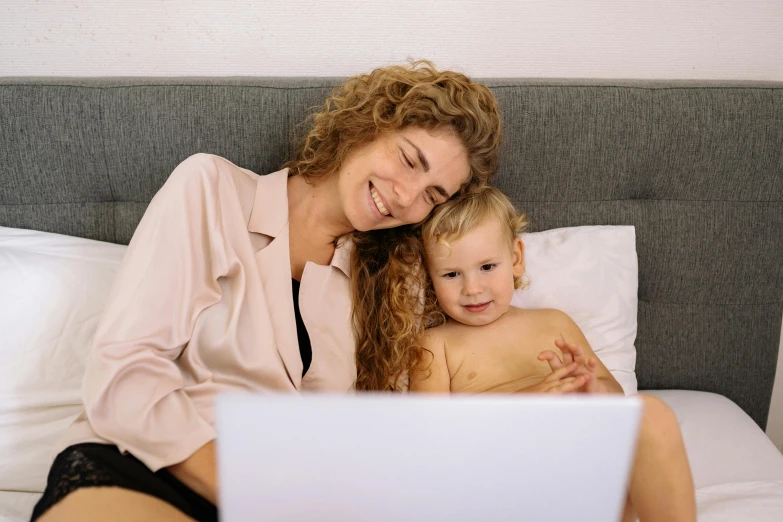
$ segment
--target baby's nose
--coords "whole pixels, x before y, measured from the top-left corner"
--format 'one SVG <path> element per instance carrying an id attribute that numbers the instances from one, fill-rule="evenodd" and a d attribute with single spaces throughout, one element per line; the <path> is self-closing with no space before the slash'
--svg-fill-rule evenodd
<path id="1" fill-rule="evenodd" d="M 464 295 L 476 295 L 481 293 L 482 289 L 478 281 L 472 280 L 467 280 L 464 286 L 463 291 Z"/>

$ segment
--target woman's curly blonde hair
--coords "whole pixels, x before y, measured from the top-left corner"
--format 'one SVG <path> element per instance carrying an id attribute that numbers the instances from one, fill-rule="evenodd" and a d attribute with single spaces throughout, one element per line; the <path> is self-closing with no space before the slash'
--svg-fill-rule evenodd
<path id="1" fill-rule="evenodd" d="M 310 129 L 301 142 L 295 159 L 285 164 L 291 175 L 302 175 L 309 183 L 337 173 L 350 152 L 385 133 L 397 131 L 413 126 L 432 132 L 449 131 L 460 140 L 467 155 L 471 173 L 459 193 L 487 181 L 497 169 L 502 127 L 500 112 L 496 99 L 489 89 L 454 71 L 439 71 L 429 61 L 416 61 L 404 66 L 384 67 L 349 79 L 333 91 L 319 112 L 312 117 Z M 422 356 L 415 344 L 415 338 L 423 329 L 421 292 L 408 276 L 418 270 L 422 252 L 411 225 L 392 229 L 352 233 L 353 247 L 351 260 L 352 317 L 357 350 L 357 390 L 396 391 L 404 387 L 402 380 Z"/>
<path id="2" fill-rule="evenodd" d="M 408 127 L 418 127 L 429 131 L 452 130 L 465 147 L 470 167 L 470 178 L 467 184 L 474 179 L 485 181 L 497 170 L 497 154 L 501 139 L 502 128 L 499 109 L 495 97 L 486 86 L 472 82 L 465 75 L 452 71 L 438 71 L 430 61 L 420 60 L 406 65 L 390 66 L 376 69 L 369 73 L 350 78 L 333 90 L 320 110 L 311 116 L 309 122 L 310 129 L 299 143 L 295 159 L 284 164 L 289 170 L 289 175 L 303 175 L 309 182 L 336 173 L 350 152 L 372 141 L 385 132 L 401 130 Z"/>

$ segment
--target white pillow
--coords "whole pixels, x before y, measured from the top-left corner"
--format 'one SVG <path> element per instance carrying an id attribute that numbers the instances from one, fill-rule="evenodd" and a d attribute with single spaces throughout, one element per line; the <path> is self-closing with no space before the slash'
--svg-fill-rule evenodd
<path id="1" fill-rule="evenodd" d="M 638 265 L 635 241 L 635 230 L 633 226 L 582 226 L 522 234 L 525 250 L 526 276 L 530 282 L 530 286 L 515 291 L 512 305 L 522 308 L 555 308 L 566 312 L 579 326 L 596 354 L 621 385 L 626 395 L 637 393 L 637 382 L 635 374 L 636 351 L 634 344 L 637 331 L 638 285 Z"/>
<path id="2" fill-rule="evenodd" d="M 0 331 L 2 335 L 0 342 L 0 490 L 10 490 L 39 492 L 43 490 L 56 441 L 81 410 L 81 387 L 84 365 L 98 321 L 117 270 L 127 247 L 120 245 L 49 233 L 0 227 Z"/>

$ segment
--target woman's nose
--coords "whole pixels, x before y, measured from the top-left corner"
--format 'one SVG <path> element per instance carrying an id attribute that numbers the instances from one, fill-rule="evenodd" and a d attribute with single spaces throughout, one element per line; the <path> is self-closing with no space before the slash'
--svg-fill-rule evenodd
<path id="1" fill-rule="evenodd" d="M 406 208 L 410 207 L 424 190 L 423 184 L 418 182 L 410 176 L 403 176 L 394 186 L 394 190 L 397 200 L 398 205 L 401 207 Z"/>

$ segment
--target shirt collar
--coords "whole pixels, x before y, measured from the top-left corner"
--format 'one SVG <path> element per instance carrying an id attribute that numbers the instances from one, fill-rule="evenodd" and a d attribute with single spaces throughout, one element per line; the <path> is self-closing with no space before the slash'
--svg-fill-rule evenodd
<path id="1" fill-rule="evenodd" d="M 288 208 L 287 187 L 288 169 L 284 169 L 274 173 L 258 177 L 255 197 L 248 224 L 248 231 L 259 233 L 276 238 L 288 223 Z"/>
<path id="2" fill-rule="evenodd" d="M 288 223 L 288 197 L 287 190 L 288 168 L 258 178 L 255 197 L 248 223 L 248 228 L 250 232 L 260 233 L 274 238 L 279 235 Z M 337 243 L 330 265 L 342 271 L 346 276 L 350 277 L 350 260 L 353 243 L 349 238 L 341 238 Z"/>
<path id="3" fill-rule="evenodd" d="M 338 242 L 330 265 L 339 269 L 348 277 L 350 277 L 350 264 L 351 254 L 353 247 L 353 243 L 351 239 L 347 238 L 341 238 Z"/>

